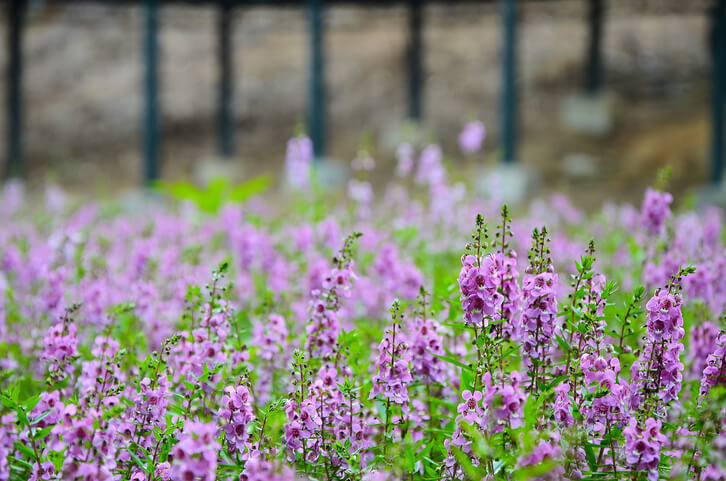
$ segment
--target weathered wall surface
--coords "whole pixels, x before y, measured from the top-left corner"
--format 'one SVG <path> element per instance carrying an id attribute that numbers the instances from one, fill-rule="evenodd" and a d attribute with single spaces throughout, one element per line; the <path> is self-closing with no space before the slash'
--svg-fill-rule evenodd
<path id="1" fill-rule="evenodd" d="M 114 8 L 84 5 L 71 7 L 41 7 L 32 11 L 26 38 L 26 151 L 35 178 L 50 177 L 74 184 L 92 178 L 109 187 L 135 183 L 139 176 L 139 115 L 141 111 L 141 11 L 137 8 Z M 378 145 L 387 145 L 406 113 L 406 9 L 339 8 L 328 11 L 327 48 L 331 154 L 345 160 L 352 158 L 363 132 L 370 133 Z M 622 113 L 621 124 L 667 120 L 705 105 L 704 83 L 708 72 L 707 21 L 699 4 L 678 13 L 666 4 L 658 13 L 643 13 L 630 2 L 617 2 L 609 13 L 605 41 L 607 84 L 631 105 L 645 105 L 649 109 Z M 282 159 L 285 141 L 305 112 L 308 45 L 303 11 L 252 9 L 236 16 L 234 41 L 237 129 L 241 163 L 270 166 Z M 496 138 L 498 113 L 500 25 L 496 6 L 470 5 L 455 7 L 429 6 L 425 12 L 425 125 L 451 148 L 459 128 L 468 117 L 481 117 Z M 188 176 L 195 161 L 214 153 L 214 122 L 216 95 L 215 11 L 207 8 L 163 8 L 161 30 L 164 176 Z M 549 4 L 528 4 L 523 11 L 521 37 L 522 118 L 527 134 L 524 151 L 559 159 L 558 149 L 533 147 L 552 126 L 561 100 L 579 87 L 586 36 L 584 1 L 566 1 Z M 5 51 L 0 48 L 0 64 L 5 64 Z"/>

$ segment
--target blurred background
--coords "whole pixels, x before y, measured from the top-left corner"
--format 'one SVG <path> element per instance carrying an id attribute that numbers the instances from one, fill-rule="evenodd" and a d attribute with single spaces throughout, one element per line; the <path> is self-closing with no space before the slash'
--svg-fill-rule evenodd
<path id="1" fill-rule="evenodd" d="M 602 0 L 394 1 L 206 2 L 4 0 L 1 7 L 0 81 L 3 90 L 0 145 L 3 173 L 22 177 L 31 189 L 55 183 L 70 191 L 92 195 L 114 195 L 137 189 L 155 178 L 199 181 L 206 166 L 221 166 L 240 180 L 268 172 L 277 178 L 284 164 L 286 141 L 301 129 L 322 128 L 324 145 L 312 134 L 321 162 L 346 167 L 363 144 L 377 161 L 374 180 L 390 178 L 399 141 L 413 137 L 442 144 L 452 175 L 470 177 L 504 162 L 530 171 L 537 191 L 563 191 L 587 207 L 608 199 L 638 201 L 661 167 L 671 166 L 671 190 L 678 192 L 706 190 L 721 183 L 724 66 L 723 1 L 688 0 Z M 462 127 L 472 119 L 482 120 L 488 129 L 482 155 L 462 156 L 456 143 Z"/>

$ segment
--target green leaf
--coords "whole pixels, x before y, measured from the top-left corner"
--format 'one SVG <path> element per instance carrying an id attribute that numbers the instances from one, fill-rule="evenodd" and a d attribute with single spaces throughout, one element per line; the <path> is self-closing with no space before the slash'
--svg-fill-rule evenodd
<path id="1" fill-rule="evenodd" d="M 11 464 L 18 464 L 24 466 L 27 470 L 27 468 L 31 468 L 32 470 L 33 464 L 25 460 L 18 458 L 14 456 L 9 456 L 9 460 L 11 461 Z"/>
<path id="2" fill-rule="evenodd" d="M 556 341 L 562 350 L 566 353 L 570 351 L 572 349 L 570 345 L 567 341 L 567 340 L 558 334 L 556 334 L 555 337 Z"/>
<path id="3" fill-rule="evenodd" d="M 229 195 L 230 201 L 238 203 L 244 202 L 251 197 L 265 192 L 271 186 L 271 179 L 269 175 L 263 175 L 254 178 L 233 188 Z"/>
<path id="4" fill-rule="evenodd" d="M 50 433 L 53 427 L 54 426 L 49 426 L 47 427 L 42 429 L 34 433 L 34 439 L 38 440 L 46 438 Z"/>
<path id="5" fill-rule="evenodd" d="M 40 395 L 36 395 L 27 399 L 23 404 L 24 407 L 26 411 L 32 411 L 32 410 L 38 403 L 40 399 Z"/>
<path id="6" fill-rule="evenodd" d="M 594 452 L 590 443 L 586 441 L 583 443 L 586 456 L 586 460 L 591 471 L 597 471 L 597 463 Z"/>
<path id="7" fill-rule="evenodd" d="M 558 463 L 552 460 L 545 460 L 538 464 L 527 466 L 520 468 L 513 473 L 512 480 L 531 480 L 548 473 L 553 470 Z"/>
<path id="8" fill-rule="evenodd" d="M 145 471 L 144 463 L 142 461 L 135 452 L 131 449 L 127 449 L 131 457 L 137 465 L 140 468 Z"/>
<path id="9" fill-rule="evenodd" d="M 16 449 L 22 453 L 26 458 L 35 460 L 36 459 L 34 451 L 29 447 L 25 444 L 19 441 L 15 441 L 15 445 Z"/>
<path id="10" fill-rule="evenodd" d="M 23 425 L 24 426 L 29 426 L 30 424 L 26 414 L 23 408 L 19 407 L 16 408 L 16 413 L 18 418 Z"/>
<path id="11" fill-rule="evenodd" d="M 53 409 L 48 410 L 37 417 L 30 421 L 30 425 L 34 425 L 37 424 L 44 419 L 53 412 Z"/>
<path id="12" fill-rule="evenodd" d="M 465 453 L 457 447 L 453 447 L 452 450 L 457 461 L 464 471 L 469 479 L 476 480 L 481 480 L 486 476 L 485 463 L 480 464 L 477 468 L 474 466 L 468 454 Z"/>
<path id="13" fill-rule="evenodd" d="M 562 376 L 557 376 L 550 381 L 549 384 L 546 385 L 545 389 L 548 391 L 554 387 L 560 384 L 566 377 L 565 375 L 560 375 Z"/>
<path id="14" fill-rule="evenodd" d="M 432 354 L 436 357 L 444 361 L 459 367 L 463 369 L 464 370 L 471 372 L 475 372 L 473 368 L 463 363 L 448 356 L 444 356 L 435 354 Z M 447 349 L 447 353 L 450 354 L 450 353 Z"/>
<path id="15" fill-rule="evenodd" d="M 15 401 L 8 396 L 4 394 L 0 394 L 0 403 L 4 406 L 9 409 L 14 410 L 18 407 Z"/>

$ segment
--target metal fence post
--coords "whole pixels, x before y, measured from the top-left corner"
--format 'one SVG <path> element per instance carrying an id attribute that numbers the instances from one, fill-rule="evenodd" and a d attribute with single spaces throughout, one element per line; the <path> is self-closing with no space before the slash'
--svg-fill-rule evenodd
<path id="1" fill-rule="evenodd" d="M 517 136 L 517 30 L 517 0 L 500 0 L 502 27 L 503 32 L 502 39 L 502 83 L 501 116 L 502 156 L 502 160 L 506 163 L 514 162 L 516 158 Z"/>
<path id="2" fill-rule="evenodd" d="M 719 184 L 723 181 L 724 159 L 724 104 L 726 100 L 726 27 L 726 0 L 717 0 L 710 11 L 711 27 L 711 46 L 712 62 L 711 85 L 711 153 L 712 162 L 711 179 L 714 184 Z"/>
<path id="3" fill-rule="evenodd" d="M 586 54 L 585 91 L 588 95 L 594 95 L 598 93 L 602 85 L 603 68 L 602 67 L 602 48 L 603 0 L 589 0 L 588 5 L 588 16 L 589 36 L 585 54 Z"/>
<path id="4" fill-rule="evenodd" d="M 420 122 L 422 115 L 422 24 L 422 6 L 423 0 L 409 0 L 409 35 L 408 58 L 408 71 L 409 75 L 408 80 L 409 109 L 408 114 L 410 119 Z"/>
<path id="5" fill-rule="evenodd" d="M 314 148 L 315 158 L 318 159 L 325 155 L 326 149 L 326 107 L 324 43 L 324 9 L 323 0 L 308 0 L 308 18 L 310 41 L 310 65 L 308 119 L 308 126 L 310 135 Z"/>
<path id="6" fill-rule="evenodd" d="M 144 34 L 143 45 L 144 67 L 143 81 L 145 98 L 143 129 L 143 160 L 144 164 L 143 175 L 144 184 L 149 185 L 159 177 L 159 140 L 160 136 L 159 115 L 158 84 L 158 63 L 159 59 L 158 50 L 158 0 L 146 0 L 143 12 L 144 18 Z"/>
<path id="7" fill-rule="evenodd" d="M 232 48 L 233 8 L 228 0 L 223 0 L 220 6 L 217 30 L 218 36 L 218 65 L 219 69 L 218 90 L 218 154 L 223 157 L 230 157 L 234 154 L 235 148 L 234 96 L 234 74 Z"/>
<path id="8" fill-rule="evenodd" d="M 23 134 L 22 130 L 23 120 L 23 91 L 22 86 L 23 54 L 22 50 L 23 36 L 23 30 L 27 5 L 26 0 L 10 0 L 7 15 L 7 46 L 8 52 L 6 100 L 7 116 L 6 120 L 7 124 L 6 141 L 7 155 L 5 169 L 5 177 L 20 177 L 23 173 Z"/>

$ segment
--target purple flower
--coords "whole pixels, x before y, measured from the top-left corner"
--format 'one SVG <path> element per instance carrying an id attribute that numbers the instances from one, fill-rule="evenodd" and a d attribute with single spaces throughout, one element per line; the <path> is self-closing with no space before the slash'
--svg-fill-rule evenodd
<path id="1" fill-rule="evenodd" d="M 540 439 L 538 443 L 534 446 L 530 452 L 520 457 L 517 464 L 521 467 L 539 465 L 546 461 L 552 461 L 556 463 L 547 473 L 537 476 L 528 478 L 540 481 L 550 480 L 554 481 L 564 479 L 565 471 L 561 464 L 562 458 L 561 448 L 558 444 L 559 439 L 555 436 L 553 440 Z"/>
<path id="2" fill-rule="evenodd" d="M 654 236 L 658 236 L 663 234 L 665 230 L 665 223 L 667 219 L 671 214 L 669 207 L 673 200 L 672 194 L 657 191 L 649 187 L 646 192 L 641 211 L 641 221 L 643 226 L 650 235 Z"/>
<path id="3" fill-rule="evenodd" d="M 44 348 L 41 358 L 48 362 L 48 368 L 49 374 L 53 379 L 58 380 L 63 379 L 72 372 L 73 368 L 72 364 L 77 353 L 77 349 L 78 341 L 76 335 L 76 325 L 70 318 L 70 314 L 65 314 L 60 322 L 51 326 L 43 340 Z"/>
<path id="4" fill-rule="evenodd" d="M 474 424 L 479 424 L 484 414 L 483 410 L 480 404 L 483 396 L 481 391 L 474 391 L 473 393 L 469 390 L 465 390 L 462 394 L 463 402 L 457 406 L 457 412 L 460 418 Z"/>
<path id="5" fill-rule="evenodd" d="M 337 343 L 340 326 L 338 315 L 341 305 L 341 298 L 349 298 L 351 294 L 352 283 L 357 277 L 353 271 L 354 263 L 349 257 L 349 253 L 344 246 L 336 258 L 336 265 L 322 281 L 322 290 L 311 292 L 313 299 L 310 304 L 311 318 L 306 327 L 307 334 L 306 347 L 309 353 L 314 356 L 323 356 L 332 354 Z M 345 241 L 347 247 L 352 238 Z"/>
<path id="6" fill-rule="evenodd" d="M 443 154 L 439 145 L 431 144 L 424 148 L 420 155 L 418 167 L 415 180 L 417 184 L 428 186 L 442 184 L 446 179 L 446 171 L 442 163 Z"/>
<path id="7" fill-rule="evenodd" d="M 722 332 L 718 337 L 715 343 L 717 347 L 708 355 L 703 372 L 699 393 L 701 399 L 706 396 L 713 387 L 717 385 L 726 386 L 726 332 Z"/>
<path id="8" fill-rule="evenodd" d="M 289 139 L 287 146 L 285 165 L 287 181 L 294 189 L 303 190 L 309 186 L 310 180 L 310 170 L 314 154 L 312 140 L 304 135 Z"/>
<path id="9" fill-rule="evenodd" d="M 661 448 L 667 439 L 660 431 L 662 426 L 661 421 L 651 418 L 647 419 L 642 427 L 635 418 L 631 418 L 630 421 L 623 430 L 626 440 L 624 449 L 625 457 L 625 462 L 633 469 L 637 471 L 647 471 L 649 481 L 656 481 L 658 478 L 658 467 L 660 462 Z"/>
<path id="10" fill-rule="evenodd" d="M 288 332 L 285 320 L 282 316 L 275 314 L 270 314 L 265 322 L 254 322 L 250 345 L 257 347 L 257 357 L 260 361 L 257 366 L 257 382 L 255 388 L 256 396 L 263 405 L 268 401 L 272 392 L 272 385 L 276 375 L 287 363 L 290 357 L 287 340 Z"/>
<path id="11" fill-rule="evenodd" d="M 522 312 L 520 322 L 522 337 L 522 345 L 524 361 L 530 372 L 530 379 L 535 379 L 541 372 L 540 367 L 545 365 L 548 361 L 552 348 L 557 312 L 557 300 L 556 296 L 557 274 L 545 271 L 535 274 L 525 273 L 523 278 L 522 295 Z"/>
<path id="12" fill-rule="evenodd" d="M 462 266 L 458 280 L 461 293 L 460 299 L 464 310 L 466 323 L 470 326 L 480 329 L 488 325 L 489 321 L 498 313 L 502 302 L 502 296 L 498 291 L 500 283 L 500 277 L 497 271 L 497 264 L 495 258 L 491 255 L 478 259 L 470 254 L 462 256 Z"/>
<path id="13" fill-rule="evenodd" d="M 255 418 L 252 406 L 252 397 L 246 386 L 226 386 L 221 401 L 221 406 L 218 412 L 219 419 L 223 424 L 224 437 L 227 445 L 231 452 L 242 452 L 248 439 L 247 427 Z"/>
<path id="14" fill-rule="evenodd" d="M 396 169 L 396 175 L 399 177 L 408 177 L 411 173 L 413 169 L 415 161 L 415 153 L 413 147 L 408 143 L 401 143 L 397 149 L 396 156 L 398 161 Z"/>
<path id="15" fill-rule="evenodd" d="M 484 373 L 484 383 L 486 387 L 484 400 L 484 404 L 487 409 L 487 417 L 489 421 L 490 433 L 494 434 L 500 432 L 505 428 L 519 428 L 522 424 L 523 408 L 527 397 L 520 387 L 521 383 L 521 375 L 516 371 L 512 371 L 508 382 L 493 384 L 490 373 Z"/>
<path id="16" fill-rule="evenodd" d="M 248 459 L 245 464 L 244 470 L 239 477 L 239 481 L 296 481 L 296 477 L 293 470 L 286 466 L 280 466 L 259 456 L 255 456 Z"/>
<path id="17" fill-rule="evenodd" d="M 465 126 L 459 136 L 459 146 L 463 154 L 467 155 L 471 155 L 480 151 L 482 147 L 485 137 L 485 133 L 486 133 L 484 124 L 480 121 L 472 121 Z"/>
<path id="18" fill-rule="evenodd" d="M 566 428 L 570 426 L 574 423 L 574 419 L 571 413 L 572 401 L 569 394 L 571 387 L 568 383 L 564 382 L 559 384 L 554 388 L 555 396 L 554 410 L 555 416 L 555 420 L 562 426 Z"/>
<path id="19" fill-rule="evenodd" d="M 380 296 L 371 295 L 372 306 L 379 310 L 381 304 L 390 304 L 395 298 L 412 299 L 418 295 L 419 289 L 424 281 L 422 273 L 415 265 L 403 257 L 394 243 L 389 242 L 382 245 L 373 264 L 373 274 L 378 277 L 369 278 L 371 290 L 380 290 Z"/>
<path id="20" fill-rule="evenodd" d="M 409 348 L 401 331 L 399 323 L 394 322 L 386 331 L 378 349 L 379 356 L 376 362 L 377 371 L 372 380 L 373 385 L 368 399 L 372 399 L 380 395 L 383 399 L 387 399 L 393 403 L 401 405 L 409 401 L 408 386 L 413 380 L 409 366 L 410 356 Z"/>
<path id="21" fill-rule="evenodd" d="M 620 371 L 619 358 L 612 356 L 601 356 L 594 353 L 585 353 L 580 360 L 580 369 L 583 375 L 582 399 L 589 398 L 588 393 L 596 393 L 591 402 L 585 402 L 580 405 L 580 411 L 584 416 L 590 429 L 595 433 L 604 435 L 609 426 L 622 426 L 627 421 L 628 403 L 628 393 L 627 387 L 617 382 L 617 377 Z"/>
<path id="22" fill-rule="evenodd" d="M 634 364 L 635 373 L 633 387 L 639 392 L 634 392 L 631 401 L 632 407 L 639 407 L 642 400 L 654 399 L 658 405 L 656 407 L 658 411 L 664 409 L 664 404 L 678 400 L 678 395 L 681 389 L 682 375 L 684 367 L 680 360 L 680 353 L 685 349 L 681 341 L 684 335 L 683 322 L 681 311 L 683 301 L 680 294 L 672 294 L 669 290 L 661 289 L 646 303 L 647 315 L 647 338 L 637 368 Z"/>
<path id="23" fill-rule="evenodd" d="M 217 460 L 217 453 L 220 447 L 216 439 L 216 433 L 217 429 L 214 423 L 208 423 L 187 421 L 177 443 L 172 450 L 173 464 L 171 468 L 171 480 L 193 480 L 212 481 L 216 478 Z"/>
<path id="24" fill-rule="evenodd" d="M 681 313 L 681 307 L 683 300 L 679 294 L 671 294 L 666 289 L 661 289 L 650 299 L 646 305 L 648 312 L 646 328 L 649 339 L 657 341 L 674 339 L 679 340 L 683 337 L 685 333 L 683 329 L 683 319 Z"/>
<path id="25" fill-rule="evenodd" d="M 519 273 L 517 269 L 517 256 L 515 251 L 500 253 L 495 254 L 496 271 L 499 277 L 499 291 L 502 297 L 502 302 L 500 311 L 494 318 L 501 321 L 500 328 L 504 337 L 510 339 L 519 339 L 519 333 L 515 321 L 520 306 L 521 290 L 518 283 Z"/>
<path id="26" fill-rule="evenodd" d="M 707 363 L 708 356 L 718 347 L 717 340 L 719 337 L 719 330 L 715 325 L 707 321 L 700 325 L 692 328 L 690 332 L 690 344 L 688 352 L 688 356 L 689 372 L 691 379 L 700 378 Z"/>
<path id="27" fill-rule="evenodd" d="M 441 356 L 445 354 L 443 349 L 442 338 L 439 334 L 441 327 L 437 321 L 433 319 L 425 319 L 417 318 L 410 325 L 409 343 L 410 345 L 409 352 L 411 360 L 411 371 L 417 379 L 426 384 L 444 384 L 446 379 L 446 373 L 444 363 L 436 356 Z"/>

